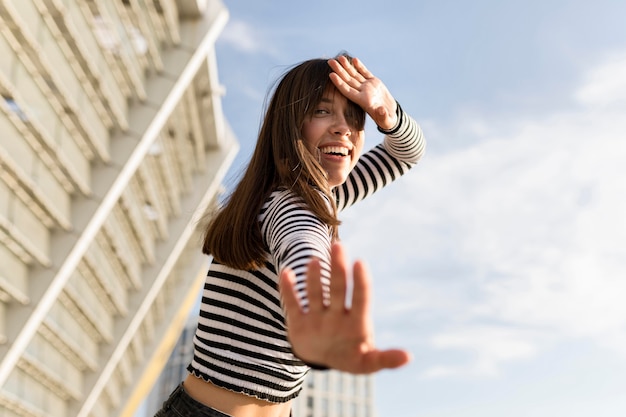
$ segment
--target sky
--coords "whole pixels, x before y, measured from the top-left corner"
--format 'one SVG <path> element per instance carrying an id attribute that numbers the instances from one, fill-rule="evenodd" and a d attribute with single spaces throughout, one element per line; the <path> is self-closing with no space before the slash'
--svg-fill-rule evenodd
<path id="1" fill-rule="evenodd" d="M 252 151 L 269 87 L 291 65 L 313 57 L 331 57 L 344 50 L 361 59 L 386 85 L 405 110 L 421 124 L 428 142 L 426 155 L 414 170 L 380 193 L 341 214 L 341 235 L 351 259 L 365 259 L 375 280 L 373 313 L 377 344 L 382 348 L 401 347 L 410 351 L 414 360 L 402 369 L 382 372 L 376 375 L 376 406 L 379 417 L 551 417 L 626 416 L 626 261 L 626 2 L 619 0 L 559 0 L 319 1 L 315 2 L 224 0 L 231 18 L 217 42 L 218 74 L 226 92 L 222 100 L 225 114 L 242 147 L 225 184 L 231 190 Z M 366 149 L 382 140 L 370 119 L 366 127 Z"/>

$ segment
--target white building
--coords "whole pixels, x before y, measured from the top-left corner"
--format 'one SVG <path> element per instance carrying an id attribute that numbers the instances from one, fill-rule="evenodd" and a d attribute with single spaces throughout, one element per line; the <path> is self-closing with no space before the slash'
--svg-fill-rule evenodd
<path id="1" fill-rule="evenodd" d="M 220 0 L 0 0 L 0 417 L 131 416 L 167 360 L 201 288 L 206 269 L 199 242 L 200 220 L 219 198 L 220 184 L 239 147 L 222 114 L 214 44 L 229 16 Z"/>
<path id="2" fill-rule="evenodd" d="M 370 375 L 354 375 L 332 370 L 330 371 L 311 371 L 307 377 L 306 383 L 301 393 L 294 403 L 293 412 L 293 417 L 375 417 L 374 392 L 374 377 Z"/>

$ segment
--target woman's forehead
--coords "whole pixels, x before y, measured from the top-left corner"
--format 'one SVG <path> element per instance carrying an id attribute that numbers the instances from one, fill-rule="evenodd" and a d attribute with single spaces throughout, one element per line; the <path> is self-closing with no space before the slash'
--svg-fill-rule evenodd
<path id="1" fill-rule="evenodd" d="M 328 85 L 325 89 L 320 99 L 321 102 L 331 103 L 331 104 L 335 102 L 336 100 L 347 101 L 347 98 L 340 93 L 337 88 L 333 85 Z"/>

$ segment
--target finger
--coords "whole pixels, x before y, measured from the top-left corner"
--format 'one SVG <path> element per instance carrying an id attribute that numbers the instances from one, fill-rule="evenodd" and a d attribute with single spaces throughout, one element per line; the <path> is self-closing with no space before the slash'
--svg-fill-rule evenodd
<path id="1" fill-rule="evenodd" d="M 330 66 L 333 71 L 333 72 L 337 73 L 341 71 L 344 71 L 342 65 L 335 59 L 330 59 L 327 61 L 329 66 Z"/>
<path id="2" fill-rule="evenodd" d="M 366 353 L 363 358 L 363 373 L 371 373 L 386 369 L 394 369 L 405 365 L 410 362 L 411 356 L 407 351 L 398 349 L 383 350 L 385 351 L 378 350 L 374 350 Z"/>
<path id="3" fill-rule="evenodd" d="M 350 76 L 346 71 L 343 65 L 336 59 L 331 59 L 327 61 L 329 65 L 333 71 L 333 73 L 337 75 L 339 77 L 344 81 L 345 81 L 350 78 Z"/>
<path id="4" fill-rule="evenodd" d="M 369 312 L 369 306 L 371 294 L 369 272 L 365 264 L 361 260 L 354 263 L 353 272 L 353 284 L 352 305 L 351 310 L 355 317 L 366 317 Z"/>
<path id="5" fill-rule="evenodd" d="M 341 56 L 337 59 L 329 60 L 328 62 L 335 74 L 337 74 L 344 82 L 349 84 L 353 87 L 360 85 L 365 79 L 351 64 L 346 57 Z"/>
<path id="6" fill-rule="evenodd" d="M 340 93 L 349 98 L 355 94 L 359 91 L 352 87 L 346 82 L 336 73 L 332 72 L 329 76 L 331 80 Z"/>
<path id="7" fill-rule="evenodd" d="M 345 307 L 348 269 L 347 268 L 347 259 L 345 253 L 341 244 L 335 243 L 331 248 L 331 271 L 330 294 L 330 309 L 337 312 L 345 312 Z"/>
<path id="8" fill-rule="evenodd" d="M 307 270 L 306 288 L 307 292 L 307 296 L 309 303 L 309 307 L 308 309 L 310 313 L 319 313 L 324 309 L 323 300 L 323 291 L 321 281 L 321 264 L 318 258 L 314 258 L 309 263 Z"/>
<path id="9" fill-rule="evenodd" d="M 303 313 L 301 306 L 294 287 L 295 275 L 291 269 L 285 268 L 280 272 L 279 289 L 281 295 L 287 323 Z"/>
<path id="10" fill-rule="evenodd" d="M 342 57 L 339 57 L 340 63 L 343 67 L 346 72 L 353 78 L 354 78 L 360 82 L 362 82 L 366 79 L 363 76 L 357 69 L 354 65 L 354 58 L 351 60 L 344 56 L 340 56 Z"/>
<path id="11" fill-rule="evenodd" d="M 352 64 L 357 71 L 366 79 L 374 78 L 374 76 L 366 67 L 362 62 L 362 61 L 355 57 L 355 58 L 352 59 Z"/>

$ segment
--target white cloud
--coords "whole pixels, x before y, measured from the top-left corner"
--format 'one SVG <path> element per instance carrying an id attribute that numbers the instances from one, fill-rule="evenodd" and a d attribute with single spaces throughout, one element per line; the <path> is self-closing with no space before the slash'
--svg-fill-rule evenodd
<path id="1" fill-rule="evenodd" d="M 424 377 L 433 378 L 474 375 L 485 376 L 495 376 L 499 374 L 498 366 L 501 362 L 528 358 L 536 353 L 537 348 L 532 341 L 533 335 L 524 334 L 520 331 L 502 326 L 491 326 L 479 325 L 459 328 L 436 334 L 431 340 L 432 347 L 439 349 L 457 349 L 469 351 L 474 355 L 472 363 L 461 367 L 439 365 L 428 368 L 423 374 Z"/>
<path id="2" fill-rule="evenodd" d="M 247 53 L 257 53 L 266 54 L 272 56 L 276 56 L 276 50 L 271 45 L 273 44 L 266 34 L 261 32 L 259 29 L 241 20 L 234 19 L 229 21 L 220 36 L 219 41 L 226 43 L 238 50 Z"/>
<path id="3" fill-rule="evenodd" d="M 352 252 L 371 261 L 382 305 L 381 315 L 387 321 L 390 316 L 413 317 L 417 328 L 427 309 L 440 318 L 438 329 L 417 334 L 435 350 L 453 349 L 471 354 L 472 360 L 461 364 L 439 364 L 424 370 L 423 376 L 497 375 L 499 367 L 507 361 L 526 359 L 549 347 L 555 337 L 568 342 L 582 338 L 623 353 L 626 349 L 626 249 L 626 84 L 626 53 L 590 70 L 585 82 L 573 94 L 579 107 L 575 110 L 559 111 L 539 118 L 511 120 L 503 133 L 488 126 L 503 126 L 502 120 L 492 123 L 488 115 L 453 129 L 483 137 L 472 146 L 426 156 L 420 168 L 379 199 L 374 199 L 353 215 L 347 239 Z M 383 245 L 374 231 L 388 231 Z M 446 141 L 446 137 L 428 137 L 432 141 Z M 486 327 L 484 323 L 498 322 L 497 326 Z M 405 334 L 392 338 L 400 341 Z"/>
<path id="4" fill-rule="evenodd" d="M 595 106 L 612 106 L 620 102 L 623 107 L 626 103 L 626 75 L 626 56 L 617 53 L 609 56 L 603 64 L 595 68 L 587 74 L 587 82 L 575 93 L 574 97 L 582 103 Z"/>

